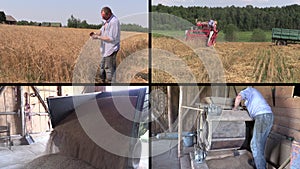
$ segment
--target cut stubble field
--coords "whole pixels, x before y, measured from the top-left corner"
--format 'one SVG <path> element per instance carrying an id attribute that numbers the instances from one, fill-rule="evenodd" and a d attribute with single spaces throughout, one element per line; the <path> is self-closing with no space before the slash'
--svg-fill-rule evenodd
<path id="1" fill-rule="evenodd" d="M 96 72 L 99 66 L 101 57 L 99 49 L 100 41 L 90 39 L 89 34 L 92 31 L 99 31 L 97 30 L 85 29 L 63 28 L 27 26 L 6 25 L 0 24 L 0 82 L 3 83 L 86 83 L 97 83 L 95 76 L 91 79 L 87 78 L 92 72 Z M 148 53 L 144 51 L 148 46 L 148 35 L 143 33 L 127 32 L 121 32 L 121 48 L 117 56 L 117 65 L 121 64 L 124 59 L 133 54 L 139 51 L 143 58 L 148 58 Z M 135 67 L 133 66 L 126 70 L 117 70 L 122 74 L 126 73 L 120 71 L 137 72 L 123 81 L 127 82 L 147 83 L 148 67 Z"/>
<path id="2" fill-rule="evenodd" d="M 300 76 L 300 44 L 290 44 L 286 46 L 276 46 L 270 42 L 220 42 L 214 47 L 206 47 L 203 42 L 187 42 L 177 39 L 162 37 L 153 38 L 152 46 L 154 50 L 168 51 L 166 52 L 160 52 L 160 54 L 152 56 L 153 65 L 159 69 L 154 68 L 152 72 L 152 81 L 156 83 L 188 83 L 192 82 L 199 83 L 219 83 L 217 82 L 226 83 L 292 83 L 299 82 Z M 154 61 L 168 56 L 169 60 L 175 60 L 172 62 L 159 63 Z M 171 68 L 167 71 L 159 67 L 168 67 Z M 184 63 L 181 65 L 175 65 L 171 63 L 180 63 L 178 62 Z M 181 69 L 181 73 L 176 72 L 177 69 Z"/>

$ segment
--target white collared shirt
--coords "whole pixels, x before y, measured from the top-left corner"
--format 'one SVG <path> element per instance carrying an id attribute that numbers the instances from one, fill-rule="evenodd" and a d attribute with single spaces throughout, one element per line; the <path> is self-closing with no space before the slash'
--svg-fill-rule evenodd
<path id="1" fill-rule="evenodd" d="M 120 25 L 119 21 L 116 16 L 112 15 L 109 20 L 107 20 L 103 26 L 101 28 L 101 36 L 105 36 L 110 38 L 112 40 L 109 42 L 105 41 L 101 41 L 100 52 L 101 50 L 102 57 L 106 57 L 119 50 L 120 48 Z"/>

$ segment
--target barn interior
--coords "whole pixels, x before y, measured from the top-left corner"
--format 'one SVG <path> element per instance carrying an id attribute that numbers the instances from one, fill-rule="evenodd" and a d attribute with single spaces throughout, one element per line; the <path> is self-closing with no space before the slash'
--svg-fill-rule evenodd
<path id="1" fill-rule="evenodd" d="M 101 168 L 132 168 L 147 169 L 149 165 L 148 158 L 149 154 L 148 133 L 148 94 L 149 92 L 147 87 L 131 86 L 0 86 L 0 164 L 0 168 L 12 169 L 25 168 L 31 169 L 38 168 L 45 168 L 50 169 L 65 168 L 69 169 L 78 168 L 88 169 Z"/>
<path id="2" fill-rule="evenodd" d="M 239 92 L 247 86 L 218 86 L 210 85 L 208 86 L 152 86 L 151 91 L 151 108 L 152 112 L 151 135 L 151 164 L 152 168 L 168 169 L 166 168 L 179 169 L 250 169 L 254 167 L 249 164 L 252 158 L 250 143 L 254 122 L 250 117 L 243 103 L 238 111 L 232 111 L 235 98 Z M 263 96 L 271 107 L 274 115 L 274 122 L 265 147 L 265 156 L 268 169 L 287 168 L 299 168 L 300 158 L 299 159 L 300 147 L 300 109 L 299 86 L 252 86 L 260 91 Z"/>

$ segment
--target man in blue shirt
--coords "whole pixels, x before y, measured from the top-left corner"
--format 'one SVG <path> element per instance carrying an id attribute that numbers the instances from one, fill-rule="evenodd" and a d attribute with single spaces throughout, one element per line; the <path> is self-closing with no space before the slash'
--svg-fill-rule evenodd
<path id="1" fill-rule="evenodd" d="M 99 39 L 101 40 L 101 44 L 100 49 L 102 57 L 100 64 L 100 77 L 103 82 L 111 82 L 115 76 L 116 66 L 116 56 L 120 48 L 120 24 L 118 18 L 114 15 L 109 7 L 103 7 L 101 11 L 101 15 L 105 22 L 101 28 L 99 33 L 93 33 L 93 32 L 89 35 L 91 35 L 93 39 Z"/>
<path id="2" fill-rule="evenodd" d="M 250 146 L 252 151 L 253 156 L 255 165 L 257 169 L 265 169 L 266 167 L 266 161 L 264 155 L 265 145 L 273 124 L 273 118 L 274 120 L 273 114 L 271 108 L 261 94 L 257 89 L 251 87 L 247 87 L 247 88 L 241 91 L 238 95 L 235 100 L 235 104 L 233 110 L 237 110 L 239 105 L 243 99 L 244 101 L 245 99 L 245 106 L 246 106 L 249 113 L 250 117 L 254 119 L 255 123 L 254 122 L 253 136 L 251 140 Z"/>

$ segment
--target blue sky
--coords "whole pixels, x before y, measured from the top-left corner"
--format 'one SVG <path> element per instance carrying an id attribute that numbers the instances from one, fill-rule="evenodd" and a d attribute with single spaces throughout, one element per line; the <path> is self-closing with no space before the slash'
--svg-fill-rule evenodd
<path id="1" fill-rule="evenodd" d="M 128 0 L 124 1 L 118 0 L 58 0 L 1 0 L 0 11 L 4 11 L 6 15 L 12 15 L 17 20 L 22 20 L 42 22 L 43 21 L 56 22 L 60 22 L 64 25 L 68 24 L 67 23 L 67 19 L 73 14 L 74 17 L 82 20 L 86 20 L 90 24 L 99 24 L 101 21 L 100 11 L 103 6 L 108 6 L 112 9 L 114 14 L 119 18 L 122 23 L 133 22 L 143 26 L 147 26 L 148 0 Z"/>
<path id="2" fill-rule="evenodd" d="M 155 5 L 157 5 L 159 3 L 164 5 L 173 6 L 181 6 L 179 5 L 186 6 L 199 6 L 218 7 L 222 7 L 235 5 L 236 6 L 245 6 L 249 4 L 250 5 L 258 7 L 273 7 L 278 6 L 280 7 L 293 4 L 300 4 L 300 0 L 152 0 L 152 4 Z"/>

